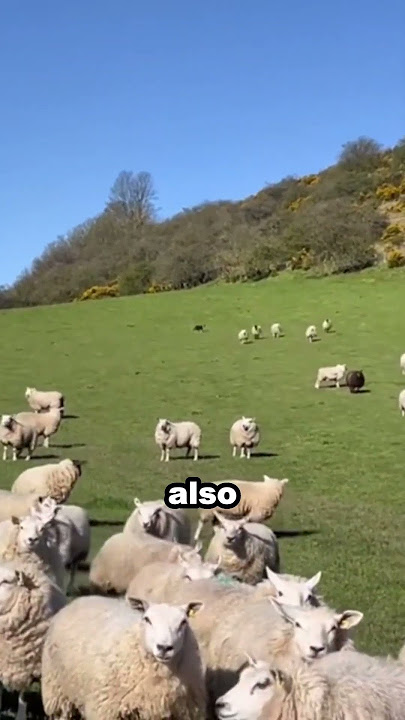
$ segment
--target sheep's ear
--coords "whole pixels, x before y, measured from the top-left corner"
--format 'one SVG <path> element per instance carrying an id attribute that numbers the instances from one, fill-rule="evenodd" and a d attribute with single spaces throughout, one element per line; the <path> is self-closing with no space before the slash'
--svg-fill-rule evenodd
<path id="1" fill-rule="evenodd" d="M 313 590 L 318 584 L 320 580 L 322 575 L 322 571 L 319 571 L 318 573 L 311 578 L 307 580 L 305 584 L 311 590 Z"/>
<path id="2" fill-rule="evenodd" d="M 243 651 L 243 654 L 246 656 L 248 664 L 252 667 L 256 667 L 257 666 L 257 662 L 255 658 L 251 655 L 245 651 Z"/>
<path id="3" fill-rule="evenodd" d="M 143 504 L 141 502 L 139 499 L 139 498 L 135 497 L 133 502 L 136 507 L 138 507 Z"/>
<path id="4" fill-rule="evenodd" d="M 199 601 L 192 601 L 187 604 L 181 606 L 185 612 L 187 616 L 188 617 L 192 617 L 196 615 L 204 606 L 204 603 Z"/>
<path id="5" fill-rule="evenodd" d="M 356 626 L 360 623 L 364 616 L 364 614 L 358 611 L 349 610 L 345 610 L 344 612 L 340 614 L 337 618 L 338 626 L 342 629 L 348 630 L 349 629 Z"/>
<path id="6" fill-rule="evenodd" d="M 283 484 L 284 485 L 288 483 L 289 481 L 289 479 L 287 478 L 285 478 L 280 481 L 282 485 Z"/>
<path id="7" fill-rule="evenodd" d="M 265 569 L 267 577 L 274 585 L 277 583 L 278 578 L 277 573 L 273 572 L 268 566 L 265 566 Z"/>
<path id="8" fill-rule="evenodd" d="M 149 602 L 143 599 L 132 597 L 127 597 L 127 601 L 131 608 L 144 614 L 147 610 L 149 606 Z"/>
<path id="9" fill-rule="evenodd" d="M 269 476 L 265 475 L 263 475 L 263 478 L 264 482 L 268 482 L 272 479 Z"/>
<path id="10" fill-rule="evenodd" d="M 11 516 L 11 521 L 13 525 L 18 525 L 20 524 L 20 520 L 19 518 L 15 516 Z"/>

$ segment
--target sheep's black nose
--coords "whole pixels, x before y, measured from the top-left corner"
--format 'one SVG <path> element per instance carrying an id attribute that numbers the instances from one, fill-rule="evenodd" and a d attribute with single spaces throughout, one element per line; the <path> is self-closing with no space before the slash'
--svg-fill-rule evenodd
<path id="1" fill-rule="evenodd" d="M 310 649 L 314 657 L 321 653 L 324 649 L 324 647 L 322 646 L 310 646 Z"/>
<path id="2" fill-rule="evenodd" d="M 163 654 L 165 654 L 173 650 L 173 646 L 169 645 L 165 645 L 157 644 L 157 649 Z"/>

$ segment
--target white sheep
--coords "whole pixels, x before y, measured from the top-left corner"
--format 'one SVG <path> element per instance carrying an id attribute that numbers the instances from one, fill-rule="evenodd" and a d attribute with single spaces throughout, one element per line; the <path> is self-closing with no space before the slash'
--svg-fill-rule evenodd
<path id="1" fill-rule="evenodd" d="M 318 369 L 316 381 L 314 385 L 315 389 L 319 389 L 322 382 L 334 383 L 337 388 L 341 388 L 339 387 L 344 379 L 347 372 L 347 368 L 346 364 L 339 364 L 332 366 L 322 367 Z"/>
<path id="2" fill-rule="evenodd" d="M 25 396 L 31 409 L 37 412 L 45 411 L 51 408 L 61 408 L 63 415 L 64 409 L 64 395 L 58 391 L 40 391 L 35 388 L 26 387 Z"/>
<path id="3" fill-rule="evenodd" d="M 193 583 L 198 580 L 206 580 L 215 576 L 220 570 L 219 563 L 196 562 L 186 556 L 180 555 L 175 562 L 161 561 L 153 562 L 142 567 L 131 580 L 126 593 L 127 596 L 135 596 L 142 597 L 155 602 L 171 602 L 171 597 L 175 588 L 184 583 Z"/>
<path id="4" fill-rule="evenodd" d="M 276 322 L 271 325 L 271 333 L 273 338 L 278 338 L 282 336 L 283 332 L 280 323 Z"/>
<path id="5" fill-rule="evenodd" d="M 285 574 L 275 573 L 270 568 L 266 567 L 267 580 L 262 581 L 257 587 L 264 586 L 268 583 L 274 588 L 274 595 L 280 604 L 285 605 L 306 607 L 308 605 L 315 607 L 321 606 L 322 602 L 315 590 L 320 581 L 322 574 L 320 570 L 316 575 L 308 579 L 302 577 Z"/>
<path id="6" fill-rule="evenodd" d="M 215 515 L 219 524 L 214 527 L 214 535 L 208 547 L 205 557 L 206 562 L 218 563 L 223 571 L 236 578 L 249 584 L 256 584 L 265 577 L 265 570 L 266 566 L 277 572 L 280 564 L 278 543 L 276 537 L 269 527 L 254 523 L 248 523 L 245 518 L 238 520 L 231 520 L 217 513 Z"/>
<path id="7" fill-rule="evenodd" d="M 230 443 L 233 449 L 233 457 L 236 456 L 237 449 L 240 449 L 240 457 L 247 457 L 249 460 L 251 456 L 251 450 L 259 445 L 260 439 L 260 431 L 255 418 L 248 418 L 244 416 L 234 422 L 230 430 Z"/>
<path id="8" fill-rule="evenodd" d="M 404 374 L 405 376 L 405 353 L 403 353 L 400 358 L 400 367 L 403 375 Z"/>
<path id="9" fill-rule="evenodd" d="M 238 340 L 243 344 L 247 343 L 249 339 L 248 333 L 246 329 L 243 329 L 239 331 L 238 336 Z"/>
<path id="10" fill-rule="evenodd" d="M 27 515 L 30 513 L 30 509 L 38 502 L 40 496 L 36 493 L 30 493 L 18 495 L 6 490 L 0 490 L 0 522 L 10 519 L 13 515 L 17 517 L 22 517 Z"/>
<path id="11" fill-rule="evenodd" d="M 83 597 L 73 601 L 54 617 L 46 637 L 43 650 L 41 690 L 45 713 L 50 717 L 69 718 L 77 713 L 89 720 L 133 720 L 155 720 L 160 717 L 175 720 L 197 720 L 205 715 L 206 697 L 203 667 L 197 642 L 187 618 L 200 610 L 201 603 L 194 602 L 178 607 L 162 604 L 153 604 L 131 597 L 127 601 L 100 597 Z"/>
<path id="12" fill-rule="evenodd" d="M 260 339 L 262 336 L 262 329 L 260 325 L 253 325 L 251 329 L 251 333 L 254 339 Z"/>
<path id="13" fill-rule="evenodd" d="M 370 656 L 357 652 L 331 653 L 310 666 L 303 666 L 292 674 L 286 673 L 268 663 L 248 656 L 248 664 L 241 670 L 238 683 L 218 699 L 215 705 L 216 716 L 221 720 L 229 719 L 242 720 L 322 720 L 403 720 L 405 701 L 405 674 L 400 664 L 391 659 Z"/>
<path id="14" fill-rule="evenodd" d="M 161 455 L 160 460 L 169 461 L 170 451 L 174 448 L 187 448 L 186 457 L 188 457 L 191 450 L 193 450 L 193 461 L 198 460 L 198 454 L 202 433 L 201 429 L 195 422 L 191 421 L 172 422 L 167 419 L 159 419 L 155 431 L 155 441 L 161 450 Z"/>
<path id="15" fill-rule="evenodd" d="M 44 640 L 51 619 L 66 603 L 65 597 L 58 587 L 51 582 L 47 575 L 19 561 L 11 562 L 0 562 L 0 684 L 10 691 L 15 691 L 19 693 L 17 720 L 26 720 L 26 703 L 24 695 L 34 681 L 41 678 L 41 659 Z"/>
<path id="16" fill-rule="evenodd" d="M 43 438 L 43 446 L 49 448 L 49 438 L 58 431 L 62 420 L 62 412 L 60 408 L 50 408 L 48 411 L 40 413 L 24 411 L 13 415 L 15 420 L 22 425 L 30 427 L 36 432 L 38 438 Z"/>
<path id="17" fill-rule="evenodd" d="M 126 521 L 123 532 L 144 533 L 148 533 L 157 537 L 175 542 L 187 544 L 191 544 L 191 526 L 190 519 L 186 512 L 181 508 L 171 509 L 165 505 L 164 500 L 148 501 L 141 502 L 138 498 L 134 498 L 135 509 Z"/>
<path id="18" fill-rule="evenodd" d="M 57 463 L 52 463 L 34 467 L 26 470 L 19 475 L 12 486 L 12 492 L 20 494 L 26 494 L 30 492 L 34 492 L 41 496 L 50 496 L 58 503 L 62 503 L 66 501 L 81 475 L 81 464 L 77 461 L 73 461 L 70 459 L 65 459 Z"/>
<path id="19" fill-rule="evenodd" d="M 317 330 L 315 325 L 311 325 L 307 327 L 305 334 L 306 338 L 309 342 L 313 342 L 317 337 Z"/>
<path id="20" fill-rule="evenodd" d="M 12 447 L 12 460 L 15 461 L 19 458 L 23 449 L 27 449 L 26 461 L 30 460 L 33 453 L 37 446 L 38 440 L 38 436 L 35 430 L 30 427 L 25 426 L 19 423 L 10 415 L 2 415 L 0 423 L 0 441 L 3 446 L 3 461 L 7 461 L 7 451 L 9 446 Z"/>
<path id="21" fill-rule="evenodd" d="M 221 514 L 227 517 L 240 518 L 244 517 L 251 522 L 261 523 L 271 518 L 275 511 L 283 495 L 285 486 L 288 482 L 287 477 L 281 480 L 264 475 L 262 481 L 242 481 L 233 479 L 226 482 L 237 486 L 241 493 L 241 499 L 237 505 L 232 508 L 221 508 Z M 194 537 L 195 542 L 199 539 L 204 524 L 213 519 L 215 514 L 215 508 L 206 509 L 201 507 L 199 510 L 199 520 Z M 214 484 L 218 484 L 222 481 L 220 481 Z"/>
<path id="22" fill-rule="evenodd" d="M 399 409 L 403 417 L 405 416 L 405 389 L 403 389 L 399 394 L 398 402 L 399 404 Z"/>
<path id="23" fill-rule="evenodd" d="M 325 333 L 329 333 L 332 328 L 332 323 L 330 319 L 328 318 L 326 318 L 322 323 L 322 328 Z"/>

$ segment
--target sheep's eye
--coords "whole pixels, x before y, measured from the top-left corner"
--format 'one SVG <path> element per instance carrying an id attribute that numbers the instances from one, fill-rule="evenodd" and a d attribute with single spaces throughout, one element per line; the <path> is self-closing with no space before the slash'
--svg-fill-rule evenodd
<path id="1" fill-rule="evenodd" d="M 279 590 L 278 592 L 278 596 L 281 597 L 283 597 L 283 592 Z"/>
<path id="2" fill-rule="evenodd" d="M 180 624 L 180 627 L 184 627 L 187 623 L 187 620 L 185 619 L 183 619 Z"/>
<path id="3" fill-rule="evenodd" d="M 329 633 L 331 633 L 337 631 L 337 625 L 334 625 L 330 628 Z"/>
<path id="4" fill-rule="evenodd" d="M 251 692 L 252 695 L 255 691 L 257 689 L 263 690 L 264 689 L 270 685 L 270 680 L 271 679 L 267 678 L 266 679 L 260 682 L 257 682 L 252 688 L 250 692 Z"/>
<path id="5" fill-rule="evenodd" d="M 149 624 L 150 625 L 151 625 L 151 621 L 146 615 L 144 618 L 145 623 Z"/>
<path id="6" fill-rule="evenodd" d="M 302 629 L 302 627 L 299 622 L 296 621 L 295 623 L 295 627 L 301 629 Z"/>

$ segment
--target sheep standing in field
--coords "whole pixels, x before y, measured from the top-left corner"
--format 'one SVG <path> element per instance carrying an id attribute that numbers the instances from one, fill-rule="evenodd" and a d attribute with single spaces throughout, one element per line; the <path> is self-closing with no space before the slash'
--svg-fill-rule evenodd
<path id="1" fill-rule="evenodd" d="M 52 497 L 58 504 L 65 502 L 72 491 L 81 475 L 81 464 L 77 461 L 73 461 L 70 459 L 65 459 L 57 463 L 52 463 L 31 468 L 21 473 L 12 486 L 12 493 L 25 494 L 33 492 L 43 497 L 48 496 Z"/>
<path id="2" fill-rule="evenodd" d="M 185 510 L 181 508 L 171 509 L 165 505 L 164 500 L 148 501 L 141 502 L 137 497 L 134 500 L 135 509 L 127 520 L 125 524 L 123 532 L 131 532 L 140 534 L 148 533 L 160 538 L 184 544 L 191 544 L 191 526 L 190 519 Z"/>
<path id="3" fill-rule="evenodd" d="M 205 715 L 206 697 L 203 667 L 197 642 L 187 618 L 200 610 L 201 603 L 193 602 L 183 606 L 172 606 L 164 604 L 150 604 L 146 601 L 130 597 L 127 601 L 101 597 L 84 597 L 75 600 L 58 613 L 52 621 L 44 643 L 41 686 L 44 709 L 49 717 L 69 718 L 78 713 L 88 720 L 114 719 L 129 720 L 155 720 L 163 717 L 172 720 L 197 720 Z"/>
<path id="4" fill-rule="evenodd" d="M 398 402 L 399 404 L 399 409 L 403 417 L 405 416 L 405 389 L 403 389 L 399 394 Z"/>
<path id="5" fill-rule="evenodd" d="M 351 371 L 347 372 L 346 377 L 346 384 L 349 389 L 350 393 L 358 393 L 365 384 L 365 377 L 362 370 L 356 371 Z"/>
<path id="6" fill-rule="evenodd" d="M 250 522 L 260 523 L 271 518 L 275 511 L 283 495 L 285 486 L 288 482 L 287 477 L 281 480 L 263 475 L 263 482 L 231 480 L 227 482 L 237 486 L 241 493 L 241 500 L 237 505 L 231 508 L 221 508 L 221 514 L 226 517 L 237 518 L 245 518 Z M 211 520 L 215 517 L 215 508 L 205 509 L 200 507 L 199 512 L 199 520 L 194 537 L 195 542 L 199 539 L 200 535 L 205 523 Z"/>
<path id="7" fill-rule="evenodd" d="M 246 329 L 243 329 L 239 331 L 238 335 L 238 339 L 240 343 L 245 344 L 248 342 L 249 338 L 248 333 Z"/>
<path id="8" fill-rule="evenodd" d="M 34 388 L 26 387 L 25 396 L 29 405 L 33 411 L 38 412 L 46 411 L 52 408 L 62 409 L 61 410 L 63 416 L 64 411 L 64 398 L 63 394 L 57 391 L 40 391 Z"/>
<path id="9" fill-rule="evenodd" d="M 404 374 L 405 376 L 405 353 L 403 353 L 400 358 L 400 367 L 403 375 Z"/>
<path id="10" fill-rule="evenodd" d="M 321 383 L 326 382 L 330 383 L 333 382 L 338 389 L 345 377 L 347 370 L 347 366 L 344 364 L 338 364 L 334 366 L 324 367 L 319 368 L 317 375 L 316 381 L 314 387 L 319 390 Z"/>
<path id="11" fill-rule="evenodd" d="M 332 322 L 327 317 L 322 323 L 322 328 L 325 333 L 329 333 L 331 331 L 332 327 Z"/>
<path id="12" fill-rule="evenodd" d="M 161 455 L 160 460 L 169 461 L 170 451 L 174 448 L 187 448 L 186 453 L 187 458 L 193 449 L 193 461 L 198 460 L 198 455 L 202 432 L 200 427 L 193 421 L 172 422 L 167 419 L 159 419 L 155 431 L 155 441 L 161 450 Z"/>
<path id="13" fill-rule="evenodd" d="M 315 325 L 311 325 L 307 327 L 305 334 L 306 339 L 310 342 L 313 342 L 316 338 L 317 340 L 317 330 Z"/>
<path id="14" fill-rule="evenodd" d="M 271 325 L 271 333 L 273 338 L 278 338 L 282 336 L 282 328 L 280 324 L 281 323 L 276 322 Z"/>
<path id="15" fill-rule="evenodd" d="M 260 439 L 260 431 L 255 419 L 243 417 L 234 422 L 230 430 L 230 443 L 233 448 L 233 457 L 236 456 L 237 449 L 240 449 L 240 457 L 250 459 L 251 455 L 251 450 L 259 445 Z"/>
<path id="16" fill-rule="evenodd" d="M 251 333 L 254 339 L 260 339 L 262 336 L 262 329 L 260 325 L 255 325 L 257 324 L 253 325 L 251 329 Z"/>
<path id="17" fill-rule="evenodd" d="M 17 720 L 25 720 L 27 707 L 24 695 L 34 681 L 39 680 L 41 675 L 41 659 L 44 640 L 52 616 L 64 607 L 66 600 L 59 588 L 44 574 L 30 566 L 26 566 L 18 560 L 13 562 L 0 562 L 0 684 L 10 691 L 19 692 Z"/>
<path id="18" fill-rule="evenodd" d="M 23 449 L 27 449 L 26 461 L 30 460 L 32 454 L 37 447 L 38 437 L 37 432 L 33 428 L 20 424 L 10 415 L 3 415 L 0 422 L 0 441 L 3 446 L 3 461 L 7 461 L 7 452 L 8 446 L 12 447 L 12 458 L 14 462 L 19 458 Z"/>
<path id="19" fill-rule="evenodd" d="M 237 579 L 250 584 L 255 584 L 261 581 L 265 576 L 265 570 L 266 566 L 278 573 L 280 564 L 278 542 L 273 532 L 266 526 L 254 523 L 247 523 L 247 519 L 231 520 L 216 513 L 218 525 L 214 526 L 214 535 L 208 547 L 205 557 L 205 561 L 219 564 L 222 570 Z"/>
<path id="20" fill-rule="evenodd" d="M 49 438 L 58 431 L 62 420 L 62 412 L 60 408 L 50 408 L 48 411 L 40 413 L 30 412 L 22 412 L 18 413 L 13 416 L 16 421 L 22 425 L 30 427 L 36 431 L 38 438 L 43 438 L 43 446 L 49 448 Z"/>
<path id="21" fill-rule="evenodd" d="M 248 656 L 248 663 L 241 671 L 237 684 L 216 701 L 215 710 L 219 720 L 230 718 L 236 720 L 339 720 L 403 720 L 405 701 L 405 674 L 399 663 L 389 659 L 358 653 L 332 653 L 310 666 L 304 666 L 292 674 L 282 672 L 268 663 Z"/>

